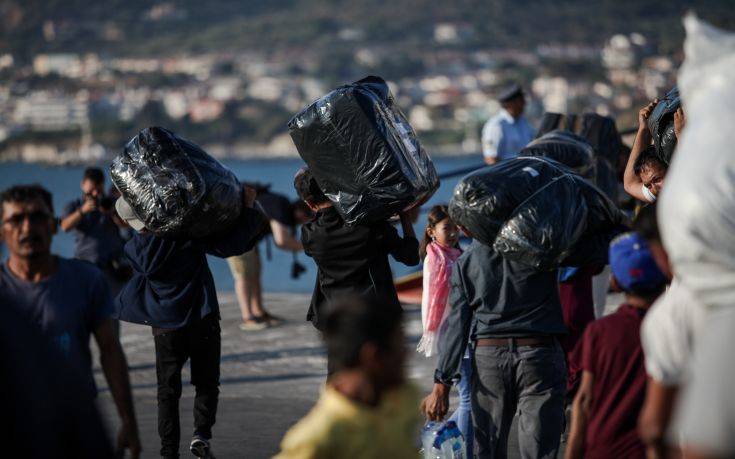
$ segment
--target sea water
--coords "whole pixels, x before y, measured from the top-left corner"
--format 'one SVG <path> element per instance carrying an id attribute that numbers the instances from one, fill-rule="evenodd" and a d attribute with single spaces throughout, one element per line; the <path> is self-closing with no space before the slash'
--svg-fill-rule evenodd
<path id="1" fill-rule="evenodd" d="M 14 184 L 40 183 L 53 194 L 55 211 L 59 216 L 68 202 L 80 196 L 79 186 L 85 166 L 45 166 L 34 164 L 8 162 L 0 164 L 0 191 Z M 308 269 L 297 280 L 289 277 L 293 257 L 291 253 L 278 250 L 271 240 L 262 242 L 260 248 L 263 270 L 263 289 L 268 292 L 310 292 L 313 288 L 316 275 L 315 265 L 311 259 L 302 254 L 298 254 L 298 261 Z M 297 198 L 293 186 L 293 176 L 304 163 L 299 159 L 270 159 L 268 160 L 222 160 L 223 164 L 232 169 L 242 181 L 271 184 L 271 190 L 285 195 L 292 199 Z M 434 162 L 439 173 L 481 164 L 483 159 L 479 155 L 435 158 Z M 224 292 L 233 291 L 232 279 L 227 264 L 224 260 L 209 256 L 209 261 L 218 291 Z M 52 249 L 55 253 L 65 257 L 73 257 L 74 245 L 73 236 L 60 230 L 54 239 Z M 453 189 L 460 177 L 453 177 L 442 181 L 440 189 L 423 208 L 428 209 L 431 205 L 448 202 Z M 391 260 L 394 275 L 398 276 L 406 274 L 416 269 L 406 267 Z M 426 222 L 426 214 L 422 213 L 415 225 L 416 235 L 420 238 Z M 106 185 L 110 186 L 109 175 Z M 270 250 L 266 249 L 270 243 Z"/>

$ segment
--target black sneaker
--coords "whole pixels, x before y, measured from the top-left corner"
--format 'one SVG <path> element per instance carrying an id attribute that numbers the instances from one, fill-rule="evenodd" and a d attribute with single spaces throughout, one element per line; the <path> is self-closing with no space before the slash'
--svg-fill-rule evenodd
<path id="1" fill-rule="evenodd" d="M 199 458 L 211 459 L 215 459 L 215 458 L 211 450 L 210 444 L 208 440 L 196 434 L 192 439 L 190 446 L 190 450 L 193 455 Z"/>

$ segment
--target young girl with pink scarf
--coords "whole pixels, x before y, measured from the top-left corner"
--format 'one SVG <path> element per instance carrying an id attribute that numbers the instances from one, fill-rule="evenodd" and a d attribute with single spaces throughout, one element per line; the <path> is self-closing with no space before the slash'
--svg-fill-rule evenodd
<path id="1" fill-rule="evenodd" d="M 422 314 L 423 333 L 416 350 L 428 357 L 436 356 L 441 348 L 445 322 L 450 308 L 448 302 L 451 272 L 454 264 L 461 254 L 459 247 L 459 229 L 449 216 L 447 206 L 437 205 L 430 210 L 420 252 L 424 258 L 423 273 Z M 457 385 L 461 403 L 450 419 L 456 422 L 465 439 L 468 458 L 472 457 L 473 441 L 471 414 L 471 394 L 470 390 L 471 362 L 470 353 L 466 352 L 460 371 L 460 380 Z"/>

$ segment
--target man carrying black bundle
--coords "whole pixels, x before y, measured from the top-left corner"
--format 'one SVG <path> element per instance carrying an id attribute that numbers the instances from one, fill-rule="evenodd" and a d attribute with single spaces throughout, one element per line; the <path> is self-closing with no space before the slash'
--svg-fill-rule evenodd
<path id="1" fill-rule="evenodd" d="M 449 300 L 450 310 L 434 380 L 434 390 L 422 403 L 422 410 L 429 419 L 441 420 L 449 409 L 449 390 L 459 375 L 459 367 L 474 322 L 474 361 L 472 387 L 472 418 L 479 458 L 507 457 L 507 444 L 513 417 L 519 411 L 519 444 L 522 458 L 556 458 L 564 425 L 564 399 L 566 387 L 566 369 L 564 355 L 557 338 L 566 333 L 557 287 L 557 274 L 555 270 L 543 271 L 505 258 L 491 247 L 476 240 L 462 255 L 453 267 Z M 612 234 L 586 238 L 563 264 L 574 266 L 606 262 L 608 241 L 613 238 Z M 462 228 L 467 235 L 473 237 L 466 228 Z"/>
<path id="2" fill-rule="evenodd" d="M 664 182 L 668 167 L 657 153 L 652 143 L 653 138 L 648 126 L 648 119 L 658 103 L 658 98 L 653 101 L 639 111 L 639 127 L 624 173 L 624 185 L 626 192 L 634 198 L 645 203 L 655 202 Z M 680 107 L 674 114 L 674 133 L 678 140 L 685 125 L 685 115 Z"/>
<path id="3" fill-rule="evenodd" d="M 318 330 L 323 330 L 323 312 L 325 305 L 341 294 L 374 295 L 384 307 L 400 309 L 400 303 L 396 293 L 388 260 L 388 255 L 409 266 L 416 266 L 419 262 L 418 243 L 410 222 L 405 214 L 401 214 L 401 224 L 404 236 L 400 237 L 396 229 L 387 222 L 368 225 L 347 226 L 341 216 L 321 190 L 308 169 L 302 169 L 295 175 L 294 184 L 298 194 L 316 214 L 315 220 L 302 226 L 302 240 L 305 253 L 314 259 L 318 268 L 317 279 L 307 318 Z M 328 361 L 328 374 L 333 371 Z"/>
<path id="4" fill-rule="evenodd" d="M 243 253 L 251 249 L 266 230 L 267 221 L 263 214 L 253 208 L 255 193 L 253 189 L 243 188 L 243 209 L 232 230 L 224 234 L 218 234 L 199 240 L 174 239 L 158 237 L 146 231 L 143 223 L 124 199 L 120 197 L 116 204 L 117 213 L 138 233 L 125 245 L 125 253 L 135 272 L 116 300 L 117 315 L 120 320 L 152 326 L 155 343 L 158 387 L 158 427 L 162 445 L 161 456 L 165 458 L 179 457 L 180 426 L 179 421 L 179 401 L 181 394 L 181 370 L 187 360 L 191 361 L 192 382 L 196 390 L 194 413 L 195 428 L 190 448 L 197 457 L 212 457 L 210 448 L 211 430 L 215 422 L 219 390 L 220 340 L 219 311 L 214 281 L 206 260 L 207 254 L 223 258 Z"/>

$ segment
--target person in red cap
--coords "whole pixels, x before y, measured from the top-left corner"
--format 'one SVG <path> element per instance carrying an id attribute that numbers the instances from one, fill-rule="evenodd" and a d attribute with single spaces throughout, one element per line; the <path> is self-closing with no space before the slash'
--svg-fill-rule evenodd
<path id="1" fill-rule="evenodd" d="M 582 380 L 573 404 L 572 425 L 565 457 L 569 459 L 587 458 L 591 459 L 614 458 L 645 458 L 645 447 L 637 432 L 637 420 L 645 398 L 646 378 L 640 335 L 641 324 L 648 309 L 665 288 L 666 278 L 657 265 L 645 240 L 636 232 L 623 234 L 611 242 L 609 252 L 613 286 L 625 292 L 625 301 L 616 312 L 594 322 L 587 326 L 577 355 L 581 355 Z"/>

